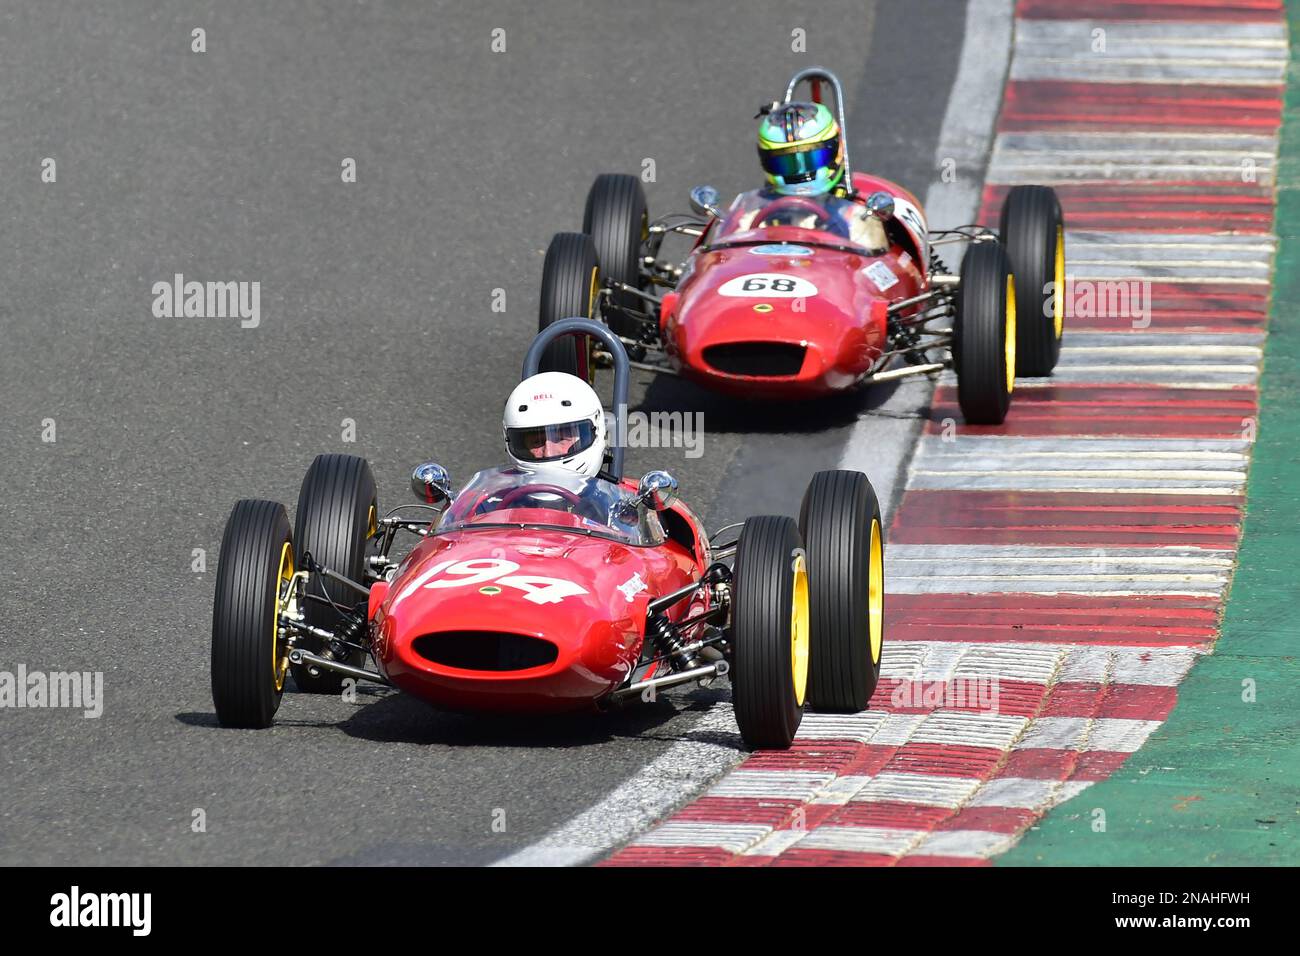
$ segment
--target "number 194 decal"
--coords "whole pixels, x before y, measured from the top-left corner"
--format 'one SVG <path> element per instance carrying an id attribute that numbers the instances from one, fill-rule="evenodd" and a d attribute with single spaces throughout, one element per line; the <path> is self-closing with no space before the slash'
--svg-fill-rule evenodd
<path id="1" fill-rule="evenodd" d="M 587 590 L 570 581 L 544 576 L 515 574 L 521 567 L 516 563 L 505 559 L 481 558 L 461 561 L 450 560 L 441 562 L 425 570 L 393 599 L 394 606 L 420 588 L 437 589 L 451 588 L 491 583 L 523 592 L 524 599 L 539 605 L 559 603 L 566 597 L 587 594 Z"/>
<path id="2" fill-rule="evenodd" d="M 804 298 L 818 295 L 817 287 L 811 281 L 795 276 L 779 273 L 756 273 L 736 277 L 723 284 L 718 290 L 719 295 L 733 297 L 784 298 Z"/>

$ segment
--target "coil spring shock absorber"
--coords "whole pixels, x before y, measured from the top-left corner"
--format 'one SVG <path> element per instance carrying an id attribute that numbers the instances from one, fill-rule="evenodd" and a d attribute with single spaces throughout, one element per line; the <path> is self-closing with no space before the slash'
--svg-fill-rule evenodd
<path id="1" fill-rule="evenodd" d="M 908 350 L 903 357 L 905 361 L 911 364 L 921 364 L 928 361 L 927 355 L 921 350 L 922 335 L 921 326 L 903 324 L 899 318 L 891 318 L 892 332 L 893 337 Z M 948 272 L 946 265 L 938 254 L 931 248 L 929 275 Z M 926 305 L 922 305 L 917 311 L 922 314 L 938 303 L 951 300 L 947 292 L 940 292 L 939 298 Z"/>
<path id="2" fill-rule="evenodd" d="M 654 643 L 661 654 L 668 656 L 674 670 L 688 669 L 697 666 L 699 662 L 695 654 L 687 651 L 682 643 L 675 627 L 663 612 L 653 615 L 647 622 L 647 635 Z"/>
<path id="3" fill-rule="evenodd" d="M 367 615 L 360 609 L 365 605 L 357 605 L 351 613 L 341 619 L 340 625 L 333 638 L 329 643 L 328 652 L 335 660 L 346 661 L 356 649 L 363 649 L 361 637 L 367 623 Z"/>

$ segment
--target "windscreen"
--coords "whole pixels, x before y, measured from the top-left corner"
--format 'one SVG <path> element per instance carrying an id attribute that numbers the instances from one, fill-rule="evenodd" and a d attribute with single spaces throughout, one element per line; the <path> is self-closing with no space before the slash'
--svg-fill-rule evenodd
<path id="1" fill-rule="evenodd" d="M 518 468 L 499 468 L 478 472 L 453 501 L 438 524 L 436 533 L 516 524 L 593 534 L 640 546 L 661 544 L 665 537 L 656 512 L 644 507 L 635 507 L 633 493 L 602 477 L 587 477 L 557 469 L 534 472 Z"/>
<path id="2" fill-rule="evenodd" d="M 855 236 L 853 226 L 855 217 L 861 217 L 866 208 L 859 203 L 832 195 L 812 196 L 784 196 L 768 190 L 755 190 L 737 196 L 721 225 L 710 238 L 712 244 L 725 240 L 744 241 L 763 241 L 767 230 L 783 227 L 813 230 L 826 234 L 825 241 L 829 243 L 861 245 L 861 236 Z"/>

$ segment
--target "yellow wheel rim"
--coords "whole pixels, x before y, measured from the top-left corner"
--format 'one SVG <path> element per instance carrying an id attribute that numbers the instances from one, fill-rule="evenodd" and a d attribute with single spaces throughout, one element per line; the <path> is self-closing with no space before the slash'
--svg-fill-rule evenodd
<path id="1" fill-rule="evenodd" d="M 276 600 L 271 639 L 272 657 L 272 667 L 275 689 L 278 692 L 283 690 L 286 675 L 288 668 L 288 649 L 280 639 L 279 617 L 288 600 L 286 586 L 293 578 L 295 571 L 292 545 L 287 540 L 282 547 L 276 581 Z"/>
<path id="2" fill-rule="evenodd" d="M 1054 270 L 1055 289 L 1053 299 L 1053 310 L 1055 335 L 1058 340 L 1062 336 L 1064 319 L 1065 263 L 1065 250 L 1063 225 L 1058 225 L 1056 233 L 1056 240 Z"/>
<path id="3" fill-rule="evenodd" d="M 1005 341 L 1006 389 L 1009 394 L 1013 391 L 1016 371 L 1016 308 L 1014 276 L 1008 272 L 1006 280 L 1006 308 Z"/>
<path id="4" fill-rule="evenodd" d="M 870 650 L 873 666 L 880 663 L 883 638 L 883 550 L 880 521 L 873 518 L 871 528 L 869 563 L 868 608 Z"/>
<path id="5" fill-rule="evenodd" d="M 801 553 L 795 556 L 792 598 L 791 625 L 791 650 L 792 678 L 796 701 L 799 706 L 803 705 L 806 691 L 809 661 L 809 592 L 805 558 Z"/>
<path id="6" fill-rule="evenodd" d="M 373 504 L 369 507 L 367 526 L 367 539 L 374 537 L 377 531 L 377 521 L 376 508 Z"/>
<path id="7" fill-rule="evenodd" d="M 594 319 L 600 288 L 598 272 L 598 268 L 592 268 L 587 314 L 587 318 Z M 594 384 L 595 377 L 594 362 L 594 341 L 592 337 L 584 335 L 582 339 L 586 353 L 586 378 L 589 384 Z"/>

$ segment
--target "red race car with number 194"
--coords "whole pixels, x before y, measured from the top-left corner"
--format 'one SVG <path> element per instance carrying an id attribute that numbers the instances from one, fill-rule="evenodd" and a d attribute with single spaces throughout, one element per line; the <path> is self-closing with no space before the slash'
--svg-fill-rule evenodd
<path id="1" fill-rule="evenodd" d="M 651 471 L 638 481 L 624 479 L 621 417 L 627 410 L 629 363 L 621 342 L 606 326 L 578 317 L 551 326 L 535 339 L 525 361 L 524 378 L 507 404 L 506 423 L 550 404 L 561 418 L 588 418 L 562 426 L 519 430 L 534 452 L 573 424 L 588 436 L 589 472 L 573 471 L 573 457 L 527 468 L 507 426 L 507 445 L 514 465 L 480 471 L 454 496 L 446 469 L 430 461 L 417 467 L 411 481 L 420 502 L 380 515 L 369 464 L 353 455 L 319 455 L 301 486 L 293 531 L 283 504 L 247 499 L 235 504 L 221 543 L 212 626 L 212 690 L 218 719 L 224 727 L 270 727 L 290 676 L 299 691 L 337 693 L 346 679 L 376 681 L 452 710 L 527 713 L 590 709 L 651 698 L 669 686 L 729 677 L 740 733 L 749 747 L 789 747 L 805 706 L 848 713 L 865 708 L 879 676 L 883 635 L 883 544 L 879 505 L 865 474 L 827 470 L 811 478 L 798 518 L 761 515 L 709 535 L 693 512 L 677 499 L 677 482 L 665 471 Z M 537 373 L 548 348 L 572 335 L 591 335 L 614 365 L 614 439 L 605 445 L 604 410 L 590 385 L 566 373 Z M 414 533 L 418 543 L 401 559 L 389 556 L 398 532 Z M 568 410 L 590 398 L 586 411 Z"/>

